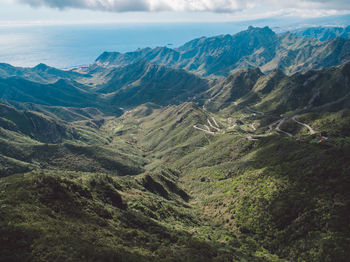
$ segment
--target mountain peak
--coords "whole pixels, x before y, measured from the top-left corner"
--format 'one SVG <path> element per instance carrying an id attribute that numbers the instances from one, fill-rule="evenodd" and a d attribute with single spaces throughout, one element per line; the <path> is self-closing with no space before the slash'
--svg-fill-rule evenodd
<path id="1" fill-rule="evenodd" d="M 43 63 L 41 63 L 37 65 L 32 69 L 36 70 L 43 71 L 49 68 L 49 66 Z"/>
<path id="2" fill-rule="evenodd" d="M 263 27 L 257 27 L 249 26 L 247 30 L 242 32 L 255 33 L 262 33 L 273 34 L 274 36 L 275 32 L 272 29 L 267 26 Z"/>
<path id="3" fill-rule="evenodd" d="M 101 62 L 101 63 L 116 57 L 121 53 L 117 52 L 108 52 L 106 51 L 102 53 L 95 61 L 96 62 Z"/>

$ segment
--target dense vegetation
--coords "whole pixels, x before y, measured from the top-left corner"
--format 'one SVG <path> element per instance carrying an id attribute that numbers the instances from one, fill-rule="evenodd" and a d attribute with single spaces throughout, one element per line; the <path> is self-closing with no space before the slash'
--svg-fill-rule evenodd
<path id="1" fill-rule="evenodd" d="M 225 49 L 227 44 L 238 51 L 240 44 L 253 43 L 249 54 L 260 53 L 273 39 L 293 45 L 298 54 L 300 45 L 326 49 L 331 42 L 322 43 L 317 40 L 303 40 L 290 35 L 277 35 L 267 28 L 250 28 L 240 34 L 209 39 L 197 39 L 176 50 L 148 49 L 126 54 L 105 54 L 91 67 L 64 71 L 41 65 L 31 69 L 0 65 L 0 95 L 3 102 L 0 106 L 0 261 L 276 261 L 348 261 L 350 240 L 350 96 L 350 64 L 287 76 L 281 71 L 307 71 L 293 62 L 267 74 L 265 61 L 248 65 L 262 67 L 239 69 L 231 56 L 225 63 L 219 59 L 209 67 L 221 72 L 215 65 L 230 63 L 235 70 L 225 78 L 205 79 L 188 71 L 210 70 L 202 67 L 168 68 L 164 64 L 180 67 L 187 61 L 175 53 L 196 49 L 199 45 L 207 51 Z M 334 58 L 332 49 L 326 61 L 319 59 L 317 69 L 340 63 L 350 54 L 342 48 L 344 56 Z M 162 65 L 150 64 L 156 56 L 163 59 Z M 108 66 L 110 58 L 120 63 L 120 67 Z"/>

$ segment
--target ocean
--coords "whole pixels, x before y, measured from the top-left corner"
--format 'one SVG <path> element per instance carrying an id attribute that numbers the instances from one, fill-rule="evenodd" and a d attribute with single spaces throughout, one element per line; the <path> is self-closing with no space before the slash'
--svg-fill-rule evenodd
<path id="1" fill-rule="evenodd" d="M 165 24 L 105 24 L 83 25 L 39 26 L 9 27 L 0 27 L 0 62 L 23 67 L 31 67 L 40 63 L 59 68 L 67 68 L 75 66 L 85 65 L 93 63 L 98 56 L 105 51 L 127 52 L 146 47 L 168 46 L 174 48 L 182 45 L 188 41 L 203 36 L 211 36 L 223 34 L 233 34 L 238 32 L 247 28 L 247 25 L 230 23 L 167 23 Z"/>
<path id="2" fill-rule="evenodd" d="M 277 18 L 262 19 L 248 22 L 204 23 L 140 23 L 128 24 L 124 23 L 116 24 L 57 25 L 43 26 L 26 26 L 20 27 L 0 26 L 0 63 L 8 63 L 15 66 L 30 67 L 42 63 L 59 68 L 69 68 L 93 63 L 97 57 L 105 51 L 129 52 L 139 48 L 163 46 L 178 47 L 193 39 L 204 36 L 213 36 L 223 34 L 234 34 L 240 31 L 247 29 L 249 25 L 258 26 L 270 26 L 276 33 L 304 26 L 325 25 L 350 25 L 350 15 L 343 16 L 334 16 L 311 19 Z"/>

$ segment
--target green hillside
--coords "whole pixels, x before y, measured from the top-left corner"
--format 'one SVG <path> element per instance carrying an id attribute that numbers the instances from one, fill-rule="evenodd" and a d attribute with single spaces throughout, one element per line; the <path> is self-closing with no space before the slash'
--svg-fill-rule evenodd
<path id="1" fill-rule="evenodd" d="M 85 86 L 74 81 L 65 79 L 65 80 L 62 79 L 52 84 L 43 84 L 16 77 L 9 78 L 0 78 L 0 99 L 21 102 L 26 102 L 50 106 L 63 106 L 70 107 L 68 106 L 79 107 L 102 107 L 102 101 L 99 101 L 96 94 L 87 90 Z"/>
<path id="2" fill-rule="evenodd" d="M 218 261 L 276 261 L 347 262 L 350 255 L 350 192 L 350 64 L 345 63 L 349 54 L 346 40 L 338 38 L 323 42 L 313 39 L 306 40 L 290 34 L 277 35 L 268 28 L 251 28 L 236 35 L 196 39 L 175 50 L 167 48 L 145 49 L 125 54 L 104 53 L 95 64 L 78 70 L 85 73 L 58 70 L 41 65 L 30 70 L 1 65 L 0 74 L 0 261 Z M 214 80 L 201 77 L 215 72 L 222 76 Z"/>
<path id="3" fill-rule="evenodd" d="M 101 93 L 113 104 L 129 108 L 149 102 L 155 103 L 161 105 L 178 104 L 192 99 L 195 95 L 204 91 L 210 87 L 208 81 L 188 72 L 184 70 L 174 69 L 163 66 L 153 65 L 144 60 L 142 60 L 134 64 L 112 70 L 107 77 L 111 79 L 106 83 L 97 89 L 99 93 Z"/>

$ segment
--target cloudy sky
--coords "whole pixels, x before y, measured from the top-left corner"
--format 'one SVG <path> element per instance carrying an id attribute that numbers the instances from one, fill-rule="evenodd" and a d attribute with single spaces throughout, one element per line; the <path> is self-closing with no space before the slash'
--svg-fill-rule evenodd
<path id="1" fill-rule="evenodd" d="M 200 22 L 215 21 L 238 21 L 274 17 L 319 17 L 324 16 L 350 13 L 350 0 L 239 0 L 0 0 L 0 25 L 27 24 L 83 23 L 116 22 L 173 22 L 196 21 Z"/>

